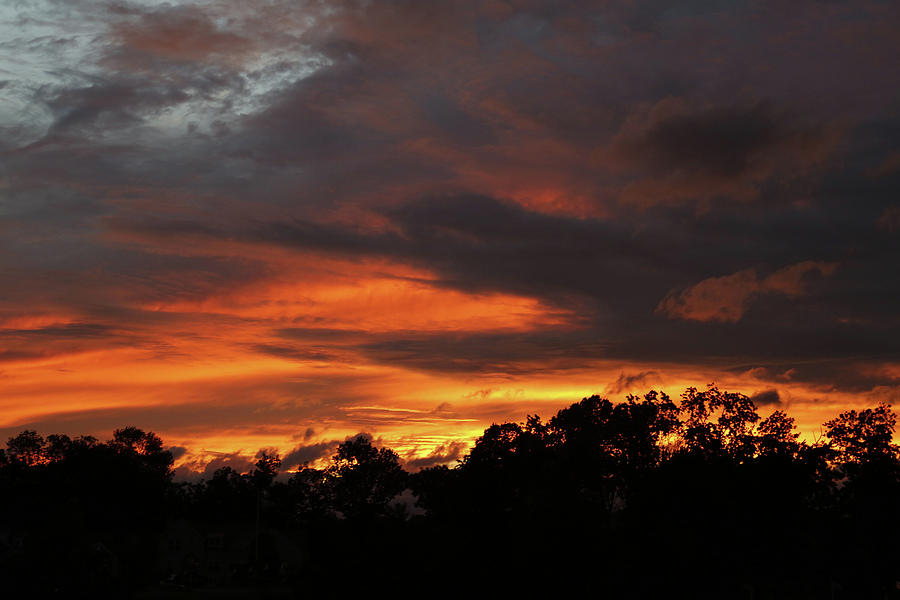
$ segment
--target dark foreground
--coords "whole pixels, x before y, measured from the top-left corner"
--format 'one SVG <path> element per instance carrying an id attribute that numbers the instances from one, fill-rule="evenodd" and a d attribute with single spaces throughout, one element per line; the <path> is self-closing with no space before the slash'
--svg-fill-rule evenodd
<path id="1" fill-rule="evenodd" d="M 278 480 L 279 458 L 262 454 L 254 469 L 242 474 L 226 467 L 199 485 L 172 481 L 172 458 L 156 435 L 130 426 L 116 431 L 111 441 L 22 432 L 0 454 L 0 575 L 3 590 L 43 598 L 302 598 L 312 594 L 430 596 L 534 593 L 618 598 L 671 597 L 774 599 L 900 598 L 900 457 L 892 439 L 896 419 L 888 406 L 845 412 L 823 426 L 828 436 L 812 445 L 798 441 L 792 419 L 780 410 L 762 419 L 749 397 L 710 389 L 686 391 L 678 404 L 655 392 L 617 404 L 593 396 L 558 412 L 552 419 L 492 425 L 458 465 L 405 472 L 396 454 L 361 435 L 342 443 L 327 469 L 304 468 Z"/>

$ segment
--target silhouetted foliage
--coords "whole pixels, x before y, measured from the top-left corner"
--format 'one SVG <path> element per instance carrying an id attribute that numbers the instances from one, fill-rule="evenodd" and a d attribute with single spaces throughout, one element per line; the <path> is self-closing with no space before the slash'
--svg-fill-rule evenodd
<path id="1" fill-rule="evenodd" d="M 798 441 L 799 433 L 795 433 L 796 427 L 794 420 L 782 411 L 774 411 L 771 415 L 759 423 L 756 438 L 756 451 L 758 456 L 763 457 L 775 456 L 795 459 L 802 446 Z"/>
<path id="2" fill-rule="evenodd" d="M 287 488 L 293 514 L 302 521 L 313 519 L 323 518 L 329 514 L 330 506 L 326 471 L 311 468 L 304 463 L 288 480 Z"/>
<path id="3" fill-rule="evenodd" d="M 332 465 L 326 469 L 325 484 L 329 492 L 333 508 L 348 518 L 367 518 L 386 515 L 388 502 L 404 489 L 406 475 L 400 464 L 398 455 L 388 448 L 377 449 L 371 444 L 371 440 L 364 436 L 357 436 L 340 444 L 332 460 Z"/>
<path id="4" fill-rule="evenodd" d="M 270 487 L 281 466 L 281 460 L 277 455 L 273 455 L 263 452 L 255 464 L 255 467 L 250 476 L 252 482 L 256 488 L 262 490 Z"/>
<path id="5" fill-rule="evenodd" d="M 26 430 L 16 436 L 9 439 L 7 445 L 7 454 L 13 462 L 21 463 L 27 466 L 31 466 L 41 463 L 44 459 L 44 439 L 34 431 L 30 430 Z"/>
<path id="6" fill-rule="evenodd" d="M 8 588 L 25 587 L 41 596 L 64 595 L 71 597 L 113 597 L 131 586 L 152 582 L 155 571 L 155 536 L 166 519 L 166 495 L 171 483 L 172 456 L 163 450 L 158 436 L 133 427 L 117 431 L 112 440 L 103 444 L 91 437 L 70 438 L 63 435 L 49 435 L 46 440 L 33 431 L 26 431 L 10 439 L 7 445 L 7 454 L 12 458 L 0 472 L 3 522 L 0 526 L 9 546 L 0 565 L 0 572 Z"/>
<path id="7" fill-rule="evenodd" d="M 688 388 L 682 395 L 681 412 L 686 415 L 682 434 L 687 450 L 712 457 L 727 456 L 739 460 L 751 458 L 753 451 L 753 443 L 752 428 L 759 419 L 756 408 L 750 398 L 742 394 L 721 392 L 714 386 L 709 386 L 707 390 L 700 392 L 695 388 Z"/>
<path id="8" fill-rule="evenodd" d="M 845 412 L 824 424 L 826 437 L 810 444 L 800 439 L 793 419 L 779 409 L 762 420 L 750 397 L 709 387 L 686 389 L 679 404 L 655 390 L 617 403 L 595 395 L 560 410 L 547 421 L 530 414 L 524 422 L 491 424 L 455 466 L 442 465 L 407 474 L 397 454 L 362 435 L 346 439 L 326 465 L 301 467 L 279 478 L 280 458 L 261 451 L 253 467 L 242 473 L 226 465 L 200 483 L 172 481 L 172 458 L 157 435 L 131 426 L 116 430 L 109 441 L 24 430 L 0 451 L 0 574 L 6 590 L 24 589 L 39 597 L 125 598 L 145 587 L 145 597 L 168 597 L 160 586 L 288 589 L 294 597 L 333 591 L 377 593 L 439 585 L 442 593 L 482 590 L 613 597 L 896 598 L 900 567 L 900 452 L 892 440 L 897 418 L 887 405 Z"/>
<path id="9" fill-rule="evenodd" d="M 887 405 L 882 404 L 874 409 L 867 409 L 859 412 L 852 410 L 842 413 L 836 418 L 825 423 L 826 433 L 831 440 L 831 447 L 839 464 L 859 466 L 874 462 L 889 461 L 896 461 L 898 457 L 898 447 L 892 443 L 894 430 L 896 425 L 896 416 Z"/>

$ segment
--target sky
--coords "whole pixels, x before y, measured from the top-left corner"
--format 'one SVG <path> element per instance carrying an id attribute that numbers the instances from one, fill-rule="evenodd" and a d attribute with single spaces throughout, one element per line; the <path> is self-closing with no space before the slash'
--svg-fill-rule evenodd
<path id="1" fill-rule="evenodd" d="M 279 451 L 287 468 L 329 457 L 339 442 L 361 432 L 397 451 L 409 469 L 455 461 L 490 423 L 544 416 L 594 393 L 618 400 L 656 388 L 677 397 L 688 386 L 716 385 L 754 397 L 762 415 L 786 409 L 810 440 L 821 434 L 820 424 L 844 410 L 900 401 L 900 4 L 890 1 L 483 1 L 8 0 L 0 4 L 0 439 L 26 429 L 107 438 L 116 427 L 134 425 L 158 433 L 172 449 L 180 475 L 248 465 L 262 448 Z"/>

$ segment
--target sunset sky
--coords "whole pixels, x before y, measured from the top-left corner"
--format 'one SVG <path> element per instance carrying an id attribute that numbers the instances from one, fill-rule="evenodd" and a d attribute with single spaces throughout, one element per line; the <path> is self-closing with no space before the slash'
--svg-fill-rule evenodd
<path id="1" fill-rule="evenodd" d="M 410 468 L 455 460 L 490 423 L 544 416 L 595 392 L 615 400 L 654 388 L 679 396 L 686 386 L 711 383 L 756 397 L 762 415 L 787 409 L 807 436 L 842 410 L 900 400 L 900 4 L 894 1 L 489 1 L 13 0 L 0 3 L 0 442 L 24 429 L 108 438 L 114 428 L 131 424 L 158 433 L 173 450 L 182 475 L 249 463 L 261 448 L 277 448 L 289 468 L 325 457 L 346 437 L 363 432 L 397 451 Z"/>

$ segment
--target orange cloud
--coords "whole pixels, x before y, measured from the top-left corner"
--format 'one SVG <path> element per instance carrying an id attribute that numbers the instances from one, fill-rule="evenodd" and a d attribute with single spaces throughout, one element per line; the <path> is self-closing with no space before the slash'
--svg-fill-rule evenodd
<path id="1" fill-rule="evenodd" d="M 33 313 L 35 314 L 21 314 L 13 316 L 4 317 L 0 317 L 0 329 L 31 331 L 45 329 L 53 327 L 62 327 L 74 323 L 75 319 L 71 316 L 59 314 Z"/>
<path id="2" fill-rule="evenodd" d="M 743 317 L 749 305 L 757 295 L 769 293 L 795 297 L 806 294 L 810 274 L 814 273 L 820 276 L 829 276 L 839 267 L 837 263 L 818 261 L 804 261 L 783 268 L 765 277 L 760 277 L 756 269 L 747 269 L 728 275 L 706 279 L 682 291 L 672 291 L 658 305 L 655 311 L 671 318 L 699 321 L 737 322 Z"/>
<path id="3" fill-rule="evenodd" d="M 320 328 L 363 329 L 369 332 L 458 330 L 463 331 L 518 330 L 565 325 L 568 314 L 544 305 L 535 299 L 503 294 L 467 294 L 454 290 L 437 287 L 426 280 L 412 280 L 392 277 L 387 274 L 367 276 L 363 274 L 351 281 L 343 274 L 338 277 L 287 282 L 280 278 L 253 284 L 243 289 L 197 301 L 156 302 L 145 309 L 169 312 L 219 314 L 270 321 L 274 324 L 303 325 Z"/>

